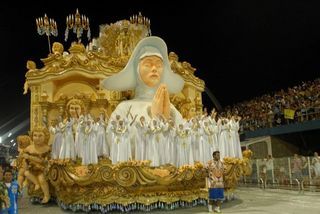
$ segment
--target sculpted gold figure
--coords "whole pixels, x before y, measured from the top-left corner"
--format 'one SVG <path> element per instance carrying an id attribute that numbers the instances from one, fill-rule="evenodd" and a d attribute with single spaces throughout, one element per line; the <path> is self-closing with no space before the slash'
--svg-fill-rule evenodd
<path id="1" fill-rule="evenodd" d="M 17 137 L 18 147 L 19 155 L 17 159 L 17 168 L 19 169 L 18 174 L 18 182 L 19 188 L 22 188 L 25 180 L 25 173 L 27 170 L 27 165 L 26 160 L 23 156 L 24 150 L 30 145 L 31 141 L 30 137 L 27 135 L 22 135 Z"/>
<path id="2" fill-rule="evenodd" d="M 35 190 L 41 189 L 44 195 L 43 199 L 42 199 L 41 203 L 47 203 L 50 198 L 49 187 L 44 173 L 46 166 L 47 161 L 50 156 L 50 147 L 48 146 L 49 136 L 49 132 L 46 127 L 36 128 L 31 132 L 31 140 L 34 142 L 26 148 L 22 154 L 22 156 L 26 162 L 27 169 L 24 173 L 24 176 L 35 185 Z"/>
<path id="3" fill-rule="evenodd" d="M 78 119 L 80 115 L 84 113 L 84 104 L 82 100 L 78 99 L 73 99 L 69 100 L 66 106 L 67 116 L 68 117 L 76 119 Z"/>
<path id="4" fill-rule="evenodd" d="M 64 50 L 64 48 L 62 44 L 58 42 L 54 42 L 52 48 L 52 53 L 55 55 L 62 55 Z"/>

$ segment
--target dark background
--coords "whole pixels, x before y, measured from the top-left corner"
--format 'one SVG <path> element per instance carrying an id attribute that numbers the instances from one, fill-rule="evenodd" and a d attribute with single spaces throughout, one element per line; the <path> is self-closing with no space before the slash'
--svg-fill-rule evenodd
<path id="1" fill-rule="evenodd" d="M 30 94 L 23 95 L 24 76 L 27 70 L 25 66 L 28 59 L 35 61 L 38 67 L 42 66 L 40 59 L 48 56 L 47 36 L 39 36 L 36 31 L 35 19 L 46 14 L 57 21 L 59 33 L 58 37 L 51 37 L 52 42 L 57 41 L 63 43 L 66 49 L 75 38 L 74 34 L 70 34 L 68 42 L 64 42 L 65 20 L 66 16 L 75 13 L 76 8 L 90 19 L 90 24 L 93 38 L 98 36 L 100 24 L 113 23 L 122 19 L 127 19 L 140 11 L 151 20 L 152 35 L 159 36 L 165 40 L 169 50 L 177 53 L 181 61 L 187 61 L 198 70 L 194 74 L 204 80 L 207 87 L 223 106 L 298 84 L 307 80 L 312 80 L 319 77 L 320 59 L 320 20 L 319 3 L 315 1 L 290 0 L 292 1 L 275 0 L 259 1 L 255 0 L 243 1 L 214 1 L 171 2 L 159 1 L 88 1 L 84 3 L 77 1 L 52 1 L 15 3 L 17 1 L 7 2 L 2 2 L 0 6 L 1 64 L 0 92 L 1 90 L 0 121 L 0 133 L 10 121 L 18 122 L 27 118 L 29 114 Z M 213 104 L 204 93 L 204 105 L 211 109 Z M 87 40 L 83 39 L 86 45 Z"/>

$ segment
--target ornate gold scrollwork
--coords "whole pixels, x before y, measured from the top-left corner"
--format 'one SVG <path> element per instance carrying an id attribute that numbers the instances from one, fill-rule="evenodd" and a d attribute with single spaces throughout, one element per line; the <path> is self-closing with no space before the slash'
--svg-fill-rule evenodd
<path id="1" fill-rule="evenodd" d="M 127 187 L 131 186 L 135 184 L 137 180 L 137 175 L 135 169 L 132 167 L 122 167 L 116 172 L 115 173 L 115 179 L 118 184 L 122 186 Z"/>
<path id="2" fill-rule="evenodd" d="M 100 175 L 103 181 L 110 182 L 113 180 L 114 172 L 111 166 L 103 166 L 101 167 L 100 167 L 98 172 Z"/>

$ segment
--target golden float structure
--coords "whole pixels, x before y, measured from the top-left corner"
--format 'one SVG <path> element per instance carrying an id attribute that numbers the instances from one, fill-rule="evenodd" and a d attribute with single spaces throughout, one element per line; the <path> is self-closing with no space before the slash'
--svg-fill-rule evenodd
<path id="1" fill-rule="evenodd" d="M 150 35 L 150 20 L 140 14 L 118 22 L 101 26 L 99 38 L 93 39 L 86 48 L 80 41 L 72 43 L 67 53 L 61 43 L 54 42 L 48 57 L 40 60 L 45 64 L 39 69 L 34 61 L 28 60 L 27 65 L 26 79 L 24 87 L 24 93 L 31 92 L 30 111 L 30 130 L 39 127 L 49 127 L 51 121 L 64 116 L 68 102 L 73 99 L 80 99 L 85 104 L 83 111 L 97 117 L 101 111 L 109 115 L 122 100 L 130 99 L 133 95 L 132 91 L 119 92 L 105 90 L 100 85 L 102 80 L 122 70 L 126 64 L 136 44 L 143 38 Z M 171 165 L 156 167 L 150 167 L 150 161 L 129 161 L 113 165 L 107 157 L 106 159 L 100 159 L 98 164 L 84 166 L 79 159 L 75 162 L 71 161 L 46 159 L 44 172 L 49 185 L 51 198 L 55 198 L 60 207 L 74 211 L 81 210 L 85 211 L 96 210 L 103 212 L 114 210 L 126 211 L 135 210 L 147 211 L 158 208 L 171 209 L 182 206 L 193 206 L 207 203 L 206 172 L 202 164 L 188 165 L 177 168 Z M 181 75 L 185 81 L 185 85 L 181 93 L 170 96 L 170 100 L 182 114 L 184 118 L 189 118 L 197 114 L 201 114 L 203 108 L 201 95 L 204 90 L 205 82 L 194 75 L 195 69 L 187 62 L 180 62 L 176 53 L 170 51 L 169 56 L 171 66 L 173 71 Z M 247 175 L 251 174 L 250 151 L 245 151 L 243 159 L 225 158 L 225 187 L 228 192 L 234 190 L 241 175 Z M 28 182 L 28 193 L 35 202 L 44 197 L 40 189 L 36 190 L 32 182 Z M 68 20 L 68 23 L 72 21 L 71 15 Z"/>

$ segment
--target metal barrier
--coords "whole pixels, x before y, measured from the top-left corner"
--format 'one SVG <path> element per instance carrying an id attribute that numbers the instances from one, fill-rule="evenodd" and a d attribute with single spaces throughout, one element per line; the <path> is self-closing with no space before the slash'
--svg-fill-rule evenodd
<path id="1" fill-rule="evenodd" d="M 308 191 L 315 191 L 320 192 L 320 177 L 315 172 L 315 167 L 317 167 L 314 163 L 314 157 L 302 157 L 297 158 L 289 157 L 283 158 L 272 158 L 273 164 L 271 164 L 272 168 L 272 172 L 266 170 L 266 160 L 262 159 L 256 159 L 252 160 L 252 174 L 243 178 L 239 180 L 239 186 L 254 187 L 258 187 L 262 189 L 270 188 L 281 189 L 293 190 L 301 192 Z M 299 166 L 298 162 L 300 162 L 300 168 Z"/>
<path id="2" fill-rule="evenodd" d="M 266 189 L 266 185 L 263 179 L 263 178 L 258 179 L 260 180 L 261 184 L 261 186 L 264 188 L 262 189 Z"/>

